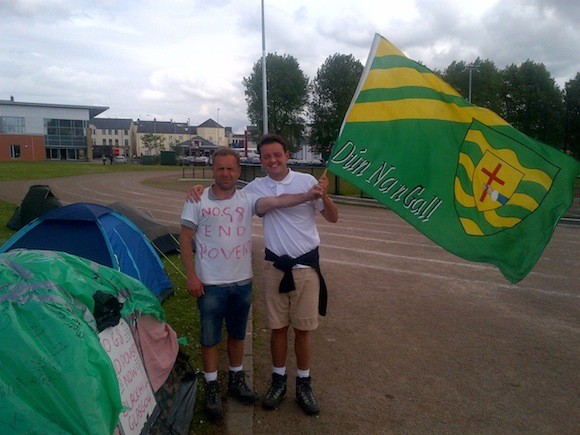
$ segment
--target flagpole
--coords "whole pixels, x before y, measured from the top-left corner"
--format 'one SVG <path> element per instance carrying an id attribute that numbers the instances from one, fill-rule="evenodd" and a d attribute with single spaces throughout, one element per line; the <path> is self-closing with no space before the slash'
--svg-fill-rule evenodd
<path id="1" fill-rule="evenodd" d="M 263 109 L 263 133 L 265 136 L 268 132 L 268 117 L 267 94 L 266 66 L 266 56 L 265 33 L 264 6 L 264 0 L 262 0 L 261 4 L 262 26 L 262 76 L 263 80 L 262 85 Z"/>

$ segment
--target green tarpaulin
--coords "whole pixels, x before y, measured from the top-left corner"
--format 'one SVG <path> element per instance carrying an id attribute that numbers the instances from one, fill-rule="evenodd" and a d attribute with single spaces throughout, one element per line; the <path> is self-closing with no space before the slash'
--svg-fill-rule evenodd
<path id="1" fill-rule="evenodd" d="M 14 250 L 0 255 L 0 393 L 0 433 L 101 434 L 114 433 L 122 407 L 118 384 L 113 365 L 100 343 L 95 319 L 93 315 L 94 303 L 93 295 L 98 291 L 112 295 L 124 303 L 121 314 L 125 319 L 145 313 L 164 321 L 163 311 L 156 297 L 140 282 L 122 273 L 82 258 L 52 251 Z"/>

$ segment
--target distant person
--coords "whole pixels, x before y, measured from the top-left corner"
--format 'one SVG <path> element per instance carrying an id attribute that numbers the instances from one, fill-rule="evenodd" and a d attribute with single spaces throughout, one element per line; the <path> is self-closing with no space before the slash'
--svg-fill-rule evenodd
<path id="1" fill-rule="evenodd" d="M 106 155 L 104 155 L 103 153 L 102 158 L 103 165 L 106 165 L 107 158 Z"/>
<path id="2" fill-rule="evenodd" d="M 332 200 L 327 194 L 328 179 L 324 173 L 318 181 L 323 190 L 322 198 L 289 208 L 271 211 L 263 216 L 265 254 L 264 275 L 264 295 L 267 319 L 271 334 L 272 380 L 271 385 L 263 400 L 263 409 L 272 410 L 279 406 L 287 391 L 286 365 L 288 346 L 288 330 L 291 325 L 295 334 L 295 353 L 297 366 L 296 387 L 296 401 L 307 415 L 319 414 L 320 408 L 312 390 L 310 369 L 313 352 L 311 334 L 318 326 L 318 316 L 326 314 L 326 286 L 320 270 L 318 248 L 320 241 L 315 220 L 318 211 L 328 222 L 338 222 L 338 211 Z M 281 194 L 306 192 L 318 183 L 312 175 L 293 171 L 286 166 L 290 155 L 284 138 L 275 134 L 268 134 L 261 139 L 257 147 L 261 163 L 269 176 L 255 179 L 241 190 L 261 197 Z M 189 193 L 191 199 L 196 200 L 203 186 L 193 186 Z"/>
<path id="3" fill-rule="evenodd" d="M 109 157 L 110 165 L 114 164 L 113 163 L 113 158 L 114 160 L 113 154 L 110 154 Z"/>
<path id="4" fill-rule="evenodd" d="M 243 368 L 244 343 L 247 321 L 252 299 L 252 215 L 256 213 L 261 215 L 277 207 L 289 207 L 321 197 L 322 190 L 317 184 L 300 194 L 258 198 L 247 192 L 236 190 L 236 183 L 241 172 L 238 153 L 228 148 L 220 148 L 214 153 L 212 171 L 215 183 L 204 191 L 198 203 L 185 202 L 181 218 L 180 249 L 187 280 L 187 289 L 190 295 L 196 297 L 201 319 L 200 341 L 205 385 L 205 410 L 211 421 L 223 417 L 220 382 L 217 378 L 218 362 L 218 346 L 221 341 L 222 326 L 225 320 L 227 335 L 227 352 L 229 361 L 228 380 L 228 394 L 245 404 L 252 404 L 259 400 L 259 395 L 247 385 Z M 191 241 L 195 241 L 195 262 L 194 264 Z"/>

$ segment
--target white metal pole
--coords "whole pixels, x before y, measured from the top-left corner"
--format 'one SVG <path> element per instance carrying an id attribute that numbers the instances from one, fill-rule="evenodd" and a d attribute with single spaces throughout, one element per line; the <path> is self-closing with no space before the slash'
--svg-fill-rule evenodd
<path id="1" fill-rule="evenodd" d="M 470 63 L 467 67 L 469 70 L 469 81 L 468 100 L 470 104 L 472 101 L 472 74 L 473 70 L 478 70 L 478 68 L 474 63 Z"/>
<path id="2" fill-rule="evenodd" d="M 472 98 L 472 73 L 473 65 L 469 65 L 469 96 L 468 100 L 471 104 Z"/>
<path id="3" fill-rule="evenodd" d="M 262 0 L 261 4 L 262 8 L 261 13 L 262 11 L 262 75 L 263 81 L 262 86 L 263 108 L 263 133 L 264 135 L 268 133 L 268 115 L 267 92 L 266 64 L 266 55 L 265 32 L 264 5 L 264 0 Z"/>

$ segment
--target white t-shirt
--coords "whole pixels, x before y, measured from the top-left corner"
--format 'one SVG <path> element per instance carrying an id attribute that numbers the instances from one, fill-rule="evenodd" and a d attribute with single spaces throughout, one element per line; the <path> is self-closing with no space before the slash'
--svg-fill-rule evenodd
<path id="1" fill-rule="evenodd" d="M 212 285 L 220 285 L 232 283 L 252 278 L 252 217 L 255 211 L 256 197 L 250 193 L 236 190 L 231 198 L 223 200 L 217 199 L 213 194 L 212 188 L 204 189 L 200 202 L 195 203 L 185 202 L 181 217 L 181 223 L 196 230 L 195 237 L 196 250 L 195 255 L 195 271 L 203 284 Z"/>
<path id="2" fill-rule="evenodd" d="M 264 246 L 279 256 L 286 255 L 296 258 L 318 247 L 320 243 L 320 238 L 316 226 L 315 217 L 317 212 L 321 211 L 325 208 L 322 199 L 317 199 L 292 207 L 273 210 L 266 213 L 263 218 L 264 234 Z M 276 181 L 267 176 L 256 178 L 242 189 L 242 192 L 248 192 L 259 198 L 270 196 L 276 196 L 286 193 L 302 193 L 307 191 L 319 182 L 311 174 L 290 171 L 282 181 Z"/>

